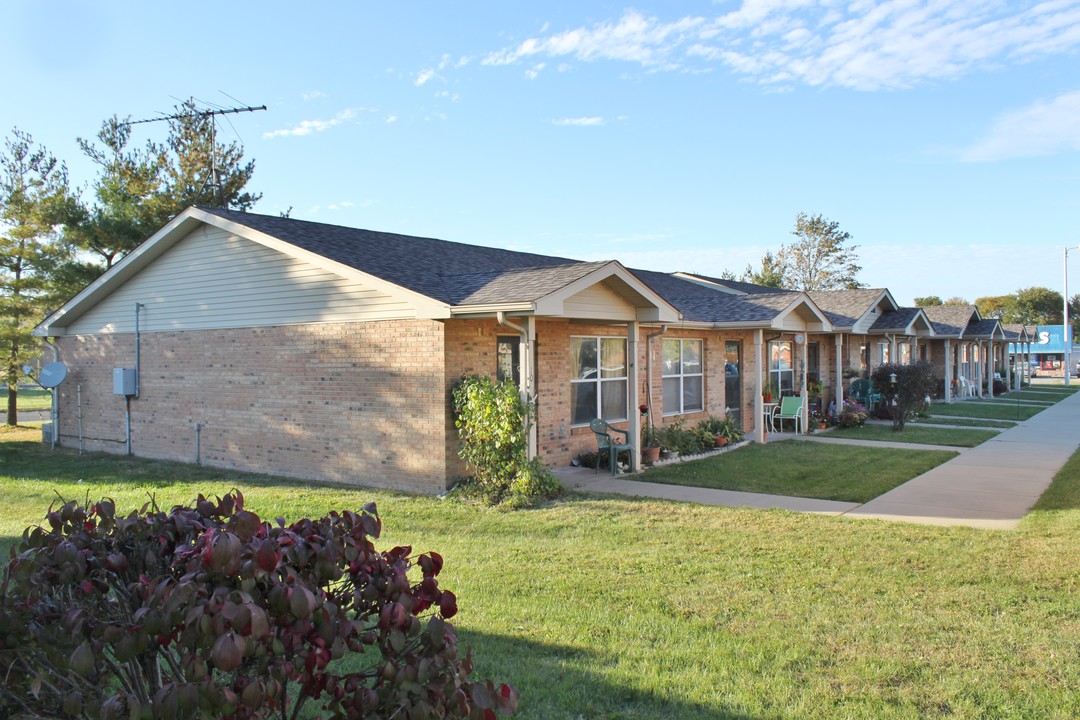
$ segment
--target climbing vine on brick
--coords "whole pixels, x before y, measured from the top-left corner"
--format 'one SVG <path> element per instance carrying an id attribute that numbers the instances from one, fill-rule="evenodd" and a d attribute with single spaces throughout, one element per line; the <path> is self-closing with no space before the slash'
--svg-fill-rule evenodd
<path id="1" fill-rule="evenodd" d="M 534 413 L 534 405 L 523 400 L 517 387 L 511 383 L 494 381 L 487 375 L 470 375 L 461 378 L 452 393 L 455 422 L 460 438 L 460 455 L 474 474 L 467 484 L 488 502 L 527 505 L 537 500 L 556 496 L 562 488 L 549 469 L 538 459 L 529 460 L 527 432 Z"/>

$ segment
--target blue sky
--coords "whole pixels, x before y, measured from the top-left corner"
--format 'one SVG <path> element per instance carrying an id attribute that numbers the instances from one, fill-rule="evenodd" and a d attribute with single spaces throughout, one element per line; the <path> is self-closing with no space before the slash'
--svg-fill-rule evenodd
<path id="1" fill-rule="evenodd" d="M 821 213 L 851 233 L 863 266 L 862 282 L 890 288 L 903 305 L 922 294 L 973 299 L 1035 285 L 1062 289 L 1062 247 L 1080 244 L 1080 1 L 925 1 L 738 0 L 727 2 L 388 2 L 312 3 L 188 2 L 183 4 L 12 0 L 3 6 L 4 43 L 16 67 L 5 74 L 0 131 L 20 127 L 68 163 L 74 183 L 88 185 L 95 171 L 81 155 L 75 138 L 93 138 L 106 116 L 155 117 L 188 96 L 221 106 L 267 105 L 268 111 L 231 116 L 220 125 L 224 138 L 240 141 L 257 166 L 252 188 L 265 194 L 255 210 L 272 215 L 292 207 L 292 217 L 591 260 L 615 258 L 632 267 L 713 274 L 741 270 L 789 240 L 797 212 Z M 137 126 L 136 142 L 164 136 L 163 123 Z"/>

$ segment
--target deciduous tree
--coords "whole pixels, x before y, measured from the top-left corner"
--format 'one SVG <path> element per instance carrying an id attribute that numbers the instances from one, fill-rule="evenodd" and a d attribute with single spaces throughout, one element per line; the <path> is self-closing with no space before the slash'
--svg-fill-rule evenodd
<path id="1" fill-rule="evenodd" d="M 801 212 L 797 216 L 794 232 L 795 241 L 781 248 L 776 259 L 783 273 L 783 287 L 808 291 L 846 289 L 863 287 L 856 277 L 861 269 L 855 251 L 857 247 L 848 244 L 851 239 L 851 234 L 840 229 L 838 222 L 824 218 L 821 214 L 811 215 Z"/>
<path id="2" fill-rule="evenodd" d="M 981 316 L 987 318 L 1003 319 L 1008 313 L 1015 300 L 1014 296 L 1010 295 L 1004 295 L 1002 296 L 989 296 L 977 298 L 975 304 Z"/>
<path id="3" fill-rule="evenodd" d="M 1017 291 L 1014 297 L 1014 301 L 1003 319 L 1009 323 L 1021 323 L 1029 325 L 1049 325 L 1062 323 L 1063 303 L 1063 297 L 1061 293 L 1044 287 L 1031 287 Z"/>
<path id="4" fill-rule="evenodd" d="M 931 307 L 944 305 L 942 300 L 939 296 L 933 295 L 928 296 L 914 298 L 914 303 L 916 307 Z"/>

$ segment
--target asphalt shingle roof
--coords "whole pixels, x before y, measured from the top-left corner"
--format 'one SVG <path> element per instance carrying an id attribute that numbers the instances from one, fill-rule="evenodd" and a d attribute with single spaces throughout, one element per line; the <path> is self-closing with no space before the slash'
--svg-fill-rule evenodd
<path id="1" fill-rule="evenodd" d="M 770 287 L 748 282 L 718 278 L 703 275 L 696 273 L 684 272 L 683 274 L 690 276 L 740 292 L 748 294 L 765 294 L 774 295 L 780 293 L 794 293 L 795 291 L 779 288 Z"/>
<path id="2" fill-rule="evenodd" d="M 874 322 L 870 328 L 871 332 L 904 331 L 919 313 L 920 308 L 900 308 L 897 310 L 884 313 Z"/>
<path id="3" fill-rule="evenodd" d="M 202 207 L 201 210 L 266 234 L 342 264 L 451 305 L 530 301 L 544 296 L 606 264 L 602 262 L 587 263 L 576 260 L 426 238 L 352 228 L 280 217 Z"/>
<path id="4" fill-rule="evenodd" d="M 1022 324 L 1002 324 L 1002 329 L 1004 330 L 1006 337 L 1009 341 L 1016 341 L 1020 339 L 1022 333 L 1027 328 Z"/>
<path id="5" fill-rule="evenodd" d="M 808 293 L 811 298 L 822 310 L 834 326 L 841 327 L 851 327 L 867 312 L 882 293 L 883 289 L 846 289 L 831 291 L 812 291 Z"/>
<path id="6" fill-rule="evenodd" d="M 700 285 L 666 273 L 634 269 L 633 273 L 667 300 L 683 314 L 684 320 L 701 322 L 769 323 L 784 309 L 790 305 L 797 294 L 790 291 L 775 291 L 771 293 L 758 293 L 743 295 L 734 295 Z"/>
<path id="7" fill-rule="evenodd" d="M 980 338 L 991 338 L 999 323 L 997 319 L 985 319 L 970 323 L 965 333 L 965 337 Z"/>
<path id="8" fill-rule="evenodd" d="M 590 262 L 412 236 L 343 227 L 321 223 L 206 207 L 202 210 L 432 298 L 453 305 L 524 302 L 537 300 L 607 264 L 603 262 Z M 753 293 L 745 289 L 751 283 L 736 283 L 746 295 L 730 294 L 661 272 L 632 270 L 635 275 L 679 310 L 688 321 L 760 324 L 768 324 L 791 303 L 796 292 L 753 285 Z"/>
<path id="9" fill-rule="evenodd" d="M 933 326 L 936 335 L 959 338 L 964 334 L 975 314 L 975 307 L 970 305 L 942 305 L 923 308 Z"/>

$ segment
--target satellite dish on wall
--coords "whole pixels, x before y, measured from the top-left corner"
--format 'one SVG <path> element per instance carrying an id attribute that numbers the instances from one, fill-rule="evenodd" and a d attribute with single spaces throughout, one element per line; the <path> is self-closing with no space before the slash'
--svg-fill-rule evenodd
<path id="1" fill-rule="evenodd" d="M 53 362 L 47 364 L 41 368 L 37 381 L 40 386 L 44 388 L 53 388 L 59 385 L 66 379 L 67 373 L 67 369 L 63 362 Z"/>

